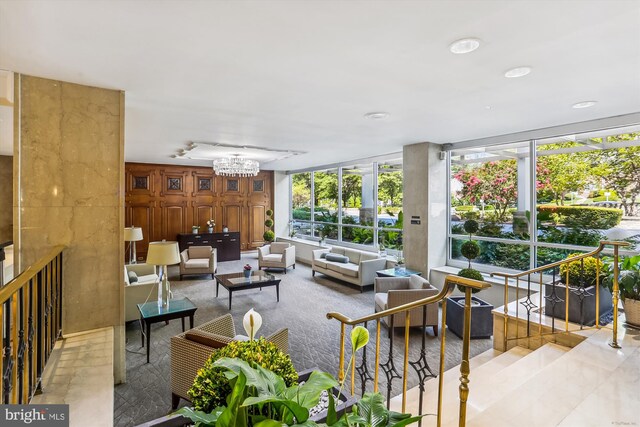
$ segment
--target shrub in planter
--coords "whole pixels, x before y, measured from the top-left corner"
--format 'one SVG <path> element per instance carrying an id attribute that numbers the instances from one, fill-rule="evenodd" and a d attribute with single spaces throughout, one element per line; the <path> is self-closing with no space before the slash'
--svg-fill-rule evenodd
<path id="1" fill-rule="evenodd" d="M 220 406 L 225 405 L 227 396 L 232 392 L 228 380 L 224 373 L 224 369 L 215 365 L 216 361 L 222 358 L 236 358 L 248 362 L 255 363 L 274 372 L 282 378 L 287 386 L 295 386 L 298 376 L 289 356 L 281 351 L 272 343 L 261 338 L 253 341 L 234 341 L 223 347 L 214 351 L 202 369 L 199 370 L 193 385 L 188 394 L 196 410 L 209 412 Z"/>
<path id="2" fill-rule="evenodd" d="M 275 239 L 275 233 L 271 230 L 266 230 L 263 235 L 263 239 L 268 242 L 273 242 Z"/>
<path id="3" fill-rule="evenodd" d="M 268 218 L 269 219 L 265 220 L 265 226 L 270 228 L 271 227 L 272 227 L 274 223 L 272 219 Z"/>
<path id="4" fill-rule="evenodd" d="M 623 258 L 619 266 L 619 275 L 618 282 L 620 299 L 622 300 L 627 323 L 635 326 L 640 327 L 640 255 Z M 603 285 L 612 292 L 613 289 L 613 259 L 609 257 L 605 263 Z"/>
<path id="5" fill-rule="evenodd" d="M 566 307 L 565 300 L 567 292 L 566 275 L 569 274 L 569 302 L 568 321 L 584 325 L 595 325 L 596 311 L 596 291 L 595 287 L 598 268 L 602 273 L 604 266 L 600 259 L 590 257 L 560 265 L 560 279 L 555 283 L 545 284 L 545 314 L 561 319 L 565 319 Z M 599 305 L 598 310 L 600 317 L 612 309 L 611 292 L 600 283 L 599 295 Z M 572 253 L 566 259 L 580 255 L 580 253 Z"/>

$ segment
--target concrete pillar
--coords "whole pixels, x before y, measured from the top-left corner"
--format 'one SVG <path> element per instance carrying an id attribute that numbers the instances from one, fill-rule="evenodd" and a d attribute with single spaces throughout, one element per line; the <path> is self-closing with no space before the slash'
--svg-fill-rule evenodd
<path id="1" fill-rule="evenodd" d="M 530 160 L 528 156 L 517 160 L 517 189 L 518 193 L 517 198 L 517 210 L 513 215 L 513 227 L 514 233 L 529 233 L 529 224 L 526 212 L 530 210 L 531 192 L 528 178 L 530 174 Z M 528 148 L 525 149 L 528 153 Z"/>
<path id="2" fill-rule="evenodd" d="M 360 223 L 367 222 L 372 222 L 374 218 L 374 208 L 377 206 L 373 199 L 374 180 L 376 177 L 371 170 L 363 173 L 362 177 L 361 194 L 361 206 L 359 214 Z"/>
<path id="3" fill-rule="evenodd" d="M 446 265 L 446 231 L 448 210 L 447 201 L 447 185 L 446 160 L 440 160 L 441 146 L 433 143 L 421 143 L 403 146 L 403 209 L 404 219 L 403 230 L 404 256 L 408 267 L 422 272 L 424 277 L 428 277 L 429 269 L 434 267 Z"/>
<path id="4" fill-rule="evenodd" d="M 280 171 L 274 171 L 274 178 L 274 230 L 276 237 L 289 237 L 290 232 L 289 227 L 290 201 L 291 194 L 290 181 L 290 176 Z"/>

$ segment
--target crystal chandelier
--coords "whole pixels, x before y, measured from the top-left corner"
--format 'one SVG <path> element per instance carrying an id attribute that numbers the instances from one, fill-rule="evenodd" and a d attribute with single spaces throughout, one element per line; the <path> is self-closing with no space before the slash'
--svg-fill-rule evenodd
<path id="1" fill-rule="evenodd" d="M 244 177 L 249 176 L 256 176 L 259 171 L 259 163 L 256 161 L 242 158 L 238 155 L 234 155 L 234 157 L 213 160 L 213 170 L 217 175 L 226 176 L 240 176 Z"/>

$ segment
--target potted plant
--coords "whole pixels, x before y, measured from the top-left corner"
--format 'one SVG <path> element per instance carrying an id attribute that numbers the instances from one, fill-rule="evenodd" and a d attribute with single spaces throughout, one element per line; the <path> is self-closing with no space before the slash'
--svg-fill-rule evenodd
<path id="1" fill-rule="evenodd" d="M 275 233 L 271 230 L 266 230 L 263 235 L 263 239 L 270 244 L 271 243 L 275 240 Z"/>
<path id="2" fill-rule="evenodd" d="M 245 264 L 243 268 L 244 277 L 247 278 L 249 278 L 251 275 L 252 270 L 252 266 L 249 264 Z"/>
<path id="3" fill-rule="evenodd" d="M 491 336 L 493 332 L 493 319 L 492 312 L 494 306 L 473 295 L 471 301 L 471 325 L 470 338 L 487 338 Z M 461 248 L 461 253 L 468 261 L 468 267 L 459 271 L 458 276 L 480 281 L 485 279 L 479 271 L 471 267 L 471 261 L 479 256 L 480 252 L 480 248 L 477 242 L 472 239 L 472 235 L 479 230 L 479 225 L 477 221 L 471 219 L 464 222 L 464 229 L 469 235 L 469 240 L 464 243 Z M 453 296 L 446 299 L 447 314 L 446 324 L 449 329 L 459 337 L 462 337 L 464 324 L 464 314 L 465 296 Z M 458 286 L 459 291 L 464 292 L 464 287 Z M 479 292 L 479 289 L 472 289 L 473 293 Z"/>
<path id="4" fill-rule="evenodd" d="M 618 282 L 620 298 L 622 302 L 627 324 L 640 328 L 640 255 L 635 256 L 625 257 L 620 261 Z M 603 271 L 604 275 L 603 284 L 609 291 L 613 291 L 613 276 L 614 272 L 613 259 L 607 259 Z"/>
<path id="5" fill-rule="evenodd" d="M 568 321 L 582 325 L 594 325 L 596 316 L 596 294 L 597 272 L 604 270 L 604 264 L 599 258 L 590 257 L 560 265 L 559 279 L 551 283 L 545 284 L 545 314 L 560 319 L 565 319 L 567 286 L 566 280 L 568 275 L 569 296 Z M 600 282 L 599 295 L 599 315 L 601 316 L 612 310 L 612 293 Z M 582 253 L 573 253 L 568 255 L 567 259 L 580 255 Z"/>
<path id="6" fill-rule="evenodd" d="M 194 234 L 198 234 L 199 232 L 200 226 L 195 225 L 193 226 L 192 227 L 192 233 Z"/>
<path id="7" fill-rule="evenodd" d="M 212 219 L 211 219 L 207 221 L 208 231 L 209 233 L 213 233 L 215 228 L 215 221 Z"/>
<path id="8" fill-rule="evenodd" d="M 421 420 L 422 416 L 413 417 L 388 410 L 384 403 L 384 398 L 378 393 L 367 393 L 353 407 L 353 412 L 347 412 L 347 407 L 342 415 L 335 403 L 334 392 L 328 393 L 325 413 L 319 417 L 313 414 L 325 390 L 336 391 L 341 400 L 349 396 L 342 392 L 343 383 L 339 383 L 330 374 L 318 371 L 311 372 L 303 384 L 287 384 L 287 378 L 264 367 L 267 358 L 278 367 L 284 359 L 284 366 L 289 366 L 288 356 L 276 349 L 276 364 L 269 349 L 257 348 L 240 353 L 235 357 L 218 357 L 223 348 L 215 352 L 196 378 L 193 388 L 206 391 L 208 398 L 201 402 L 192 395 L 195 408 L 182 408 L 175 413 L 188 418 L 202 426 L 232 427 L 275 426 L 298 426 L 317 427 L 321 422 L 330 427 L 402 427 Z M 352 354 L 346 372 L 354 361 L 356 351 L 367 344 L 370 335 L 364 327 L 357 326 L 351 332 Z M 237 347 L 255 345 L 255 341 L 230 343 Z M 250 355 L 251 361 L 242 360 L 241 355 Z M 221 389 L 219 381 L 229 388 Z M 210 392 L 214 389 L 219 390 L 214 394 Z M 287 367 L 286 374 L 291 373 Z M 265 346 L 271 343 L 261 343 Z M 210 373 L 215 373 L 214 379 Z"/>

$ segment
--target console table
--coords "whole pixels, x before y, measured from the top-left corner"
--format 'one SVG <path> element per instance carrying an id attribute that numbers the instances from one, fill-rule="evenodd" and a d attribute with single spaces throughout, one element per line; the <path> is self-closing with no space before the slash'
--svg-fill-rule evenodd
<path id="1" fill-rule="evenodd" d="M 227 232 L 225 233 L 201 233 L 197 234 L 189 233 L 181 233 L 177 235 L 177 239 L 180 251 L 184 250 L 191 246 L 211 246 L 217 250 L 217 261 L 240 260 L 240 232 Z"/>

